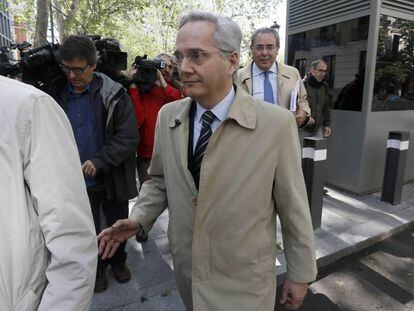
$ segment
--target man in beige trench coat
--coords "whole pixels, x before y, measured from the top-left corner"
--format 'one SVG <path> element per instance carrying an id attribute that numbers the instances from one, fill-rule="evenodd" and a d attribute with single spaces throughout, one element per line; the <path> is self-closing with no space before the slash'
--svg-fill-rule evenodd
<path id="1" fill-rule="evenodd" d="M 153 156 L 149 170 L 152 179 L 144 183 L 139 198 L 128 219 L 120 220 L 99 235 L 100 251 L 104 258 L 111 255 L 119 244 L 142 228 L 147 232 L 161 213 L 169 206 L 169 227 L 168 232 L 177 286 L 187 310 L 274 310 L 276 286 L 275 260 L 276 256 L 276 212 L 281 220 L 287 264 L 287 278 L 282 295 L 282 303 L 294 310 L 300 306 L 307 290 L 307 283 L 315 279 L 316 271 L 313 234 L 301 168 L 298 136 L 294 116 L 288 110 L 270 105 L 252 97 L 233 84 L 233 76 L 238 67 L 241 32 L 238 26 L 228 18 L 202 12 L 190 12 L 182 18 L 176 41 L 176 54 L 181 78 L 189 98 L 167 104 L 161 110 L 158 116 Z M 200 153 L 203 140 L 208 143 L 206 149 Z M 199 172 L 197 166 L 200 154 L 202 159 Z"/>

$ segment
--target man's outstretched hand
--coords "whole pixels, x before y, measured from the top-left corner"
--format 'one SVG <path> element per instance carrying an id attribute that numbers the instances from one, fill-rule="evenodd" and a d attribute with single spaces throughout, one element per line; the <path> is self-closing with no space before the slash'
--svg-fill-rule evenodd
<path id="1" fill-rule="evenodd" d="M 99 255 L 101 255 L 101 259 L 104 260 L 112 257 L 122 242 L 126 241 L 129 238 L 137 233 L 141 229 L 141 225 L 136 221 L 129 219 L 121 219 L 116 221 L 112 226 L 101 231 L 97 238 L 99 243 Z"/>
<path id="2" fill-rule="evenodd" d="M 287 310 L 297 310 L 301 306 L 304 299 L 306 295 L 308 288 L 308 283 L 298 283 L 287 279 L 284 284 L 282 292 L 281 297 L 280 303 L 284 305 Z"/>

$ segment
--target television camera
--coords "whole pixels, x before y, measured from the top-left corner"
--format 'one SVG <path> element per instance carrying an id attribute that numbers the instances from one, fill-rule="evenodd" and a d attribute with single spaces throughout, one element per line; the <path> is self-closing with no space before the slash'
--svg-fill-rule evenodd
<path id="1" fill-rule="evenodd" d="M 54 97 L 55 99 L 58 98 L 58 92 L 67 80 L 65 75 L 59 67 L 59 63 L 56 56 L 59 44 L 47 44 L 38 48 L 31 48 L 31 44 L 23 41 L 23 43 L 10 45 L 9 47 L 0 47 L 0 74 L 14 78 L 20 77 L 21 81 L 30 84 Z M 10 52 L 15 49 L 19 50 L 20 60 L 14 60 L 10 58 Z"/>
<path id="2" fill-rule="evenodd" d="M 140 90 L 140 92 L 148 92 L 156 81 L 158 77 L 157 75 L 157 71 L 166 67 L 166 63 L 164 61 L 156 59 L 148 59 L 146 54 L 143 57 L 139 56 L 135 57 L 134 65 L 136 69 L 136 72 L 132 78 L 134 83 L 136 83 Z"/>

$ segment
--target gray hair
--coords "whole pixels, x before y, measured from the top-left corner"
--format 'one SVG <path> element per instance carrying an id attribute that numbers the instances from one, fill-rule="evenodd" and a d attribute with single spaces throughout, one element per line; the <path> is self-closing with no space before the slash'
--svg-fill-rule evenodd
<path id="1" fill-rule="evenodd" d="M 317 59 L 313 61 L 312 60 L 311 67 L 311 68 L 316 69 L 317 66 L 322 63 L 326 65 L 327 67 L 327 63 L 322 59 Z"/>
<path id="2" fill-rule="evenodd" d="M 174 59 L 173 56 L 167 53 L 162 53 L 158 54 L 155 58 L 156 59 L 160 59 L 165 56 L 167 58 L 171 61 L 175 60 Z"/>
<path id="3" fill-rule="evenodd" d="M 209 12 L 197 11 L 190 11 L 181 17 L 179 25 L 180 30 L 185 24 L 189 22 L 202 21 L 209 22 L 215 26 L 215 30 L 213 36 L 216 46 L 221 52 L 222 56 L 224 56 L 231 53 L 236 52 L 240 55 L 240 48 L 242 37 L 242 33 L 237 23 L 232 20 L 228 17 L 214 14 Z"/>
<path id="4" fill-rule="evenodd" d="M 264 28 L 260 28 L 254 31 L 251 37 L 251 47 L 255 46 L 254 45 L 255 40 L 258 34 L 270 33 L 274 35 L 276 43 L 276 47 L 279 48 L 280 48 L 280 41 L 279 34 L 274 28 L 262 27 Z"/>

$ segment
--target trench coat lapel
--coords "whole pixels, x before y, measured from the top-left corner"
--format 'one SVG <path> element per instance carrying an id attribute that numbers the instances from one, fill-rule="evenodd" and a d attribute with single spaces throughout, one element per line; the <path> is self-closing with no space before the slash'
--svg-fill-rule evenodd
<path id="1" fill-rule="evenodd" d="M 177 131 L 177 135 L 176 136 L 177 140 L 176 142 L 178 146 L 180 162 L 186 179 L 190 186 L 194 194 L 196 194 L 197 190 L 191 173 L 188 169 L 188 157 L 189 125 L 189 116 L 192 100 L 188 97 L 181 105 L 177 106 L 175 112 L 171 116 L 169 123 L 169 127 Z"/>
<path id="2" fill-rule="evenodd" d="M 234 100 L 232 105 L 229 111 L 227 118 L 235 120 L 239 125 L 249 129 L 253 129 L 256 127 L 257 117 L 257 107 L 252 101 L 252 97 L 242 90 L 236 85 L 236 92 Z"/>
<path id="3" fill-rule="evenodd" d="M 246 66 L 243 68 L 238 72 L 239 76 L 238 80 L 241 85 L 245 85 L 246 89 L 247 87 L 247 91 L 251 96 L 253 87 L 252 84 L 252 67 L 253 63 L 250 63 L 252 64 Z"/>
<path id="4" fill-rule="evenodd" d="M 278 104 L 281 105 L 281 103 L 285 101 L 286 100 L 281 98 L 281 94 L 284 93 L 284 89 L 285 90 L 290 79 L 290 76 L 284 71 L 283 66 L 281 66 L 277 63 L 279 62 L 275 62 L 278 70 L 277 69 L 277 73 L 278 79 L 277 77 L 278 91 Z M 290 97 L 290 92 L 289 95 Z"/>

